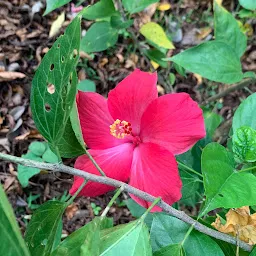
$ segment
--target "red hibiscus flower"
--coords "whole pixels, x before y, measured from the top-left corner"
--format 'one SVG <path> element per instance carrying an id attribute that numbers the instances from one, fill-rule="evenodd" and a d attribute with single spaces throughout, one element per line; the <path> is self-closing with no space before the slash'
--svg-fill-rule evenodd
<path id="1" fill-rule="evenodd" d="M 202 111 L 187 93 L 170 94 L 158 97 L 157 88 L 157 74 L 146 73 L 137 69 L 117 85 L 115 89 L 111 90 L 107 99 L 97 93 L 85 92 L 79 92 L 77 99 L 78 112 L 84 141 L 90 149 L 89 151 L 99 165 L 108 177 L 125 182 L 129 181 L 129 184 L 154 196 L 159 197 L 171 205 L 180 199 L 182 184 L 179 176 L 177 164 L 174 155 L 184 153 L 198 141 L 205 136 L 205 129 Z M 79 194 L 85 196 L 98 196 L 116 188 L 109 186 L 89 181 Z M 75 168 L 99 175 L 98 171 L 85 154 L 76 160 Z M 83 179 L 79 177 L 75 177 L 70 193 L 74 194 L 82 183 Z M 146 208 L 151 204 L 131 194 L 131 196 L 136 202 Z M 160 210 L 158 206 L 152 210 Z"/>

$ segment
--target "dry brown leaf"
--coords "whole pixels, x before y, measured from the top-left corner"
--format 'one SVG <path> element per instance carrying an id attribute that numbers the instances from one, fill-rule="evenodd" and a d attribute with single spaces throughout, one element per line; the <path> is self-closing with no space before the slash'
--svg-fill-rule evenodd
<path id="1" fill-rule="evenodd" d="M 60 31 L 61 28 L 65 20 L 65 12 L 62 12 L 54 22 L 52 23 L 49 34 L 49 38 L 56 36 Z"/>
<path id="2" fill-rule="evenodd" d="M 100 67 L 98 68 L 102 68 L 109 62 L 108 58 L 105 57 L 101 59 L 98 65 Z"/>
<path id="3" fill-rule="evenodd" d="M 156 70 L 159 66 L 159 64 L 152 60 L 150 62 L 154 69 Z"/>
<path id="4" fill-rule="evenodd" d="M 251 245 L 255 245 L 256 243 L 256 213 L 250 215 L 250 210 L 248 206 L 245 206 L 240 208 L 234 209 L 230 209 L 226 215 L 226 223 L 223 225 L 219 216 L 216 218 L 215 222 L 211 224 L 214 227 L 219 231 L 223 233 L 226 233 L 238 238 L 247 243 Z"/>
<path id="5" fill-rule="evenodd" d="M 66 216 L 68 220 L 71 220 L 75 214 L 78 210 L 77 204 L 75 203 L 73 203 L 67 207 L 65 213 Z"/>
<path id="6" fill-rule="evenodd" d="M 11 81 L 17 79 L 21 79 L 26 77 L 26 75 L 20 72 L 16 72 L 2 71 L 4 72 L 0 72 L 0 82 L 7 81 Z"/>

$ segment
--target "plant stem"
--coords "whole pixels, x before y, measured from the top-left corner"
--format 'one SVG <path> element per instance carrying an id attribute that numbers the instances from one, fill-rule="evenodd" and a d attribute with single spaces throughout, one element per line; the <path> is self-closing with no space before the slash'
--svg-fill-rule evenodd
<path id="1" fill-rule="evenodd" d="M 71 205 L 69 204 L 73 203 L 74 200 L 78 195 L 84 187 L 88 181 L 88 180 L 85 179 L 81 185 L 72 197 L 68 199 L 69 200 L 65 203 L 68 205 Z"/>
<path id="2" fill-rule="evenodd" d="M 90 160 L 94 165 L 98 171 L 99 171 L 101 175 L 106 177 L 106 175 L 94 159 L 91 155 L 88 150 L 85 150 L 86 155 L 87 155 Z"/>
<path id="3" fill-rule="evenodd" d="M 234 91 L 238 90 L 255 83 L 256 81 L 256 79 L 254 78 L 247 78 L 249 79 L 244 79 L 244 80 L 238 83 L 231 86 L 227 89 L 207 99 L 206 99 L 204 103 L 206 104 L 210 102 L 215 101 L 225 96 Z"/>
<path id="4" fill-rule="evenodd" d="M 153 209 L 153 207 L 159 203 L 161 201 L 161 197 L 159 197 L 155 199 L 150 206 L 146 211 L 141 217 L 142 220 L 144 220 L 149 212 Z"/>
<path id="5" fill-rule="evenodd" d="M 253 166 L 248 168 L 242 169 L 238 172 L 243 172 L 250 171 L 256 169 L 256 166 Z"/>
<path id="6" fill-rule="evenodd" d="M 189 171 L 203 178 L 203 175 L 202 174 L 187 166 L 179 161 L 177 161 L 180 166 Z"/>
<path id="7" fill-rule="evenodd" d="M 124 188 L 122 185 L 116 192 L 110 201 L 107 206 L 104 210 L 101 216 L 102 218 L 105 217 L 108 212 L 113 204 L 117 198 L 121 193 L 124 189 Z"/>
<path id="8" fill-rule="evenodd" d="M 191 225 L 186 234 L 182 242 L 181 243 L 182 247 L 183 246 L 186 240 L 194 228 L 194 225 Z"/>
<path id="9" fill-rule="evenodd" d="M 121 187 L 122 185 L 125 191 L 134 195 L 146 201 L 150 202 L 154 202 L 157 198 L 147 193 L 129 185 L 120 181 L 111 178 L 100 176 L 93 174 L 60 164 L 52 164 L 34 161 L 1 153 L 0 154 L 0 159 L 30 167 L 48 170 L 55 172 L 61 172 L 81 177 L 85 179 L 104 184 L 116 187 Z M 194 226 L 195 229 L 205 234 L 215 238 L 229 243 L 237 246 L 237 239 L 231 236 L 212 229 L 200 223 L 181 211 L 177 210 L 162 200 L 157 204 L 161 208 L 167 213 L 183 221 L 184 222 Z M 252 251 L 252 246 L 242 241 L 239 241 L 239 247 L 246 251 Z"/>

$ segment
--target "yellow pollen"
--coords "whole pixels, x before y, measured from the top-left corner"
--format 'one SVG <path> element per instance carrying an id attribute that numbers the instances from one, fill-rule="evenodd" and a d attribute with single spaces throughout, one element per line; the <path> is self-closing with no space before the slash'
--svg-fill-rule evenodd
<path id="1" fill-rule="evenodd" d="M 131 134 L 132 130 L 131 125 L 130 123 L 126 121 L 122 121 L 118 119 L 111 125 L 110 126 L 110 134 L 115 137 L 119 139 L 123 139 L 126 136 Z"/>

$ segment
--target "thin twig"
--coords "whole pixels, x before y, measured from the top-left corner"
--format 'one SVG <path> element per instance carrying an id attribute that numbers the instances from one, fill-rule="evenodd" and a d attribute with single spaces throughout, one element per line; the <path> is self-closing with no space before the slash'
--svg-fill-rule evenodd
<path id="1" fill-rule="evenodd" d="M 256 79 L 254 78 L 249 78 L 231 86 L 225 90 L 205 100 L 204 104 L 206 104 L 210 102 L 215 101 L 221 98 L 222 98 L 232 92 L 243 88 L 247 86 L 249 86 L 255 83 L 256 81 Z"/>
<path id="2" fill-rule="evenodd" d="M 62 164 L 51 164 L 39 162 L 18 157 L 12 156 L 6 154 L 0 153 L 0 159 L 30 167 L 33 167 L 46 170 L 50 170 L 54 172 L 61 172 L 66 173 L 96 182 L 108 185 L 115 187 L 123 187 L 125 191 L 134 195 L 146 201 L 154 202 L 157 198 L 149 194 L 120 181 L 115 180 L 107 177 L 99 176 L 83 171 L 70 167 L 66 166 Z M 219 232 L 207 227 L 200 223 L 181 211 L 177 210 L 161 200 L 157 205 L 163 209 L 167 213 L 189 224 L 194 226 L 195 229 L 205 234 L 215 238 L 232 244 L 237 245 L 237 239 L 226 234 Z M 242 241 L 239 241 L 239 247 L 246 251 L 251 251 L 253 247 Z"/>

